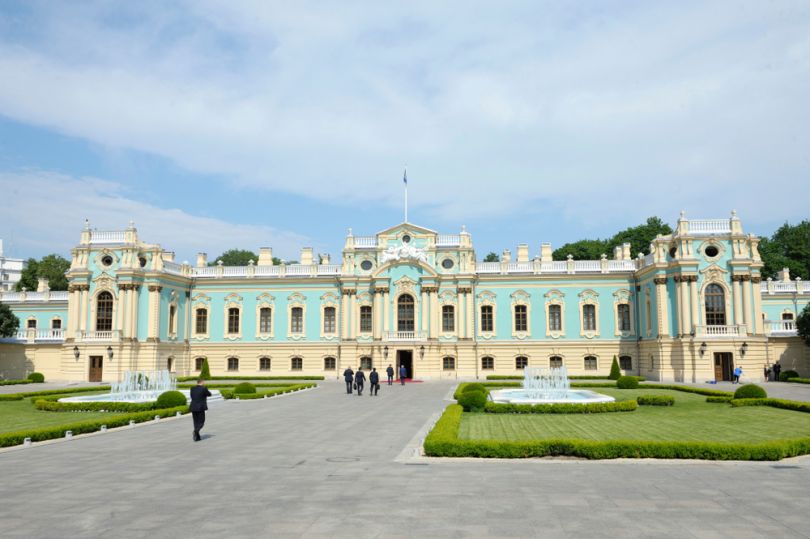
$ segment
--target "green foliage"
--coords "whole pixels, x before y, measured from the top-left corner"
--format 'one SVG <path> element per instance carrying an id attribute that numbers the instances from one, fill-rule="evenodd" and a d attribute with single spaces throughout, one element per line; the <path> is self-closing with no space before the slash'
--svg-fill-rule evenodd
<path id="1" fill-rule="evenodd" d="M 219 381 L 224 380 L 228 381 L 235 380 L 324 380 L 325 376 L 210 376 L 205 380 L 215 380 Z M 179 382 L 195 381 L 201 376 L 187 376 L 183 377 L 178 377 L 175 379 Z M 207 384 L 207 387 L 215 387 L 213 386 Z M 229 385 L 224 386 L 229 388 Z"/>
<path id="2" fill-rule="evenodd" d="M 257 399 L 267 397 L 294 392 L 314 387 L 317 387 L 317 384 L 294 384 L 281 387 L 276 387 L 272 389 L 255 393 L 235 394 L 233 390 L 221 389 L 220 392 L 224 399 L 232 399 L 237 397 L 241 400 Z"/>
<path id="3" fill-rule="evenodd" d="M 685 386 L 661 384 L 640 384 L 638 389 L 651 389 L 672 390 L 708 396 L 723 397 L 733 397 L 733 393 L 720 390 L 699 388 L 689 386 Z"/>
<path id="4" fill-rule="evenodd" d="M 791 277 L 800 277 L 805 280 L 810 277 L 810 221 L 806 220 L 794 225 L 784 224 L 769 238 L 763 237 L 759 245 L 759 250 L 764 266 L 761 271 L 764 278 L 775 277 L 776 273 L 786 267 L 789 268 Z"/>
<path id="5" fill-rule="evenodd" d="M 210 380 L 211 378 L 210 369 L 207 357 L 203 358 L 203 362 L 199 376 L 199 378 L 206 380 Z"/>
<path id="6" fill-rule="evenodd" d="M 616 412 L 627 412 L 636 410 L 639 403 L 634 400 L 628 400 L 626 401 L 578 404 L 570 403 L 530 404 L 496 403 L 492 402 L 486 402 L 485 410 L 487 413 L 502 414 L 582 414 Z"/>
<path id="7" fill-rule="evenodd" d="M 640 405 L 661 406 L 673 406 L 675 402 L 675 398 L 671 396 L 661 395 L 642 395 L 636 398 L 636 402 Z"/>
<path id="8" fill-rule="evenodd" d="M 798 372 L 797 372 L 793 370 L 788 370 L 786 371 L 781 371 L 779 377 L 779 381 L 785 382 L 792 378 L 798 378 L 799 376 Z"/>
<path id="9" fill-rule="evenodd" d="M 622 376 L 617 379 L 616 383 L 616 387 L 620 389 L 635 389 L 639 388 L 639 382 L 637 378 L 632 376 Z"/>
<path id="10" fill-rule="evenodd" d="M 523 380 L 525 376 L 519 375 L 489 375 L 485 378 L 490 381 L 505 380 Z M 605 380 L 610 378 L 605 376 L 595 375 L 569 375 L 569 380 Z M 644 381 L 647 379 L 642 376 L 633 376 L 640 381 Z"/>
<path id="11" fill-rule="evenodd" d="M 472 390 L 463 392 L 458 399 L 458 403 L 463 407 L 464 411 L 473 412 L 478 412 L 483 411 L 487 402 L 487 395 L 481 390 Z"/>
<path id="12" fill-rule="evenodd" d="M 622 375 L 621 370 L 619 366 L 618 360 L 615 354 L 612 361 L 610 373 L 608 379 L 614 380 L 618 380 Z"/>
<path id="13" fill-rule="evenodd" d="M 29 291 L 36 291 L 38 286 L 38 278 L 42 277 L 48 279 L 50 291 L 67 291 L 68 283 L 65 273 L 70 269 L 70 261 L 59 255 L 55 254 L 50 254 L 38 261 L 32 258 L 28 259 L 26 268 L 24 268 L 21 275 L 21 279 L 15 286 L 15 291 L 21 291 L 24 286 Z"/>
<path id="14" fill-rule="evenodd" d="M 132 421 L 138 423 L 153 420 L 155 416 L 166 417 L 174 416 L 177 412 L 186 413 L 189 409 L 185 406 L 174 408 L 156 410 L 112 416 L 108 418 L 66 424 L 54 427 L 12 432 L 0 434 L 0 448 L 22 444 L 25 438 L 30 438 L 34 442 L 64 437 L 66 431 L 70 430 L 74 435 L 99 431 L 102 425 L 112 428 L 127 425 Z"/>
<path id="15" fill-rule="evenodd" d="M 37 372 L 33 372 L 28 375 L 27 379 L 33 383 L 44 383 L 45 379 L 44 375 L 41 373 Z"/>
<path id="16" fill-rule="evenodd" d="M 254 264 L 258 262 L 258 257 L 253 251 L 238 249 L 230 249 L 223 253 L 212 262 L 209 263 L 209 266 L 216 266 L 218 261 L 222 261 L 224 266 L 248 266 L 250 260 L 253 260 Z"/>
<path id="17" fill-rule="evenodd" d="M 513 382 L 505 381 L 503 382 L 485 382 L 481 383 L 477 382 L 476 384 L 479 384 L 486 388 L 487 390 L 497 388 L 513 388 L 522 387 L 522 382 Z M 459 385 L 454 393 L 453 398 L 458 400 L 460 396 L 464 391 L 467 386 L 472 384 L 468 382 L 459 384 Z"/>
<path id="18" fill-rule="evenodd" d="M 649 246 L 652 240 L 659 234 L 665 235 L 673 233 L 672 228 L 658 217 L 649 217 L 644 224 L 628 228 L 615 234 L 611 238 L 604 240 L 582 240 L 564 245 L 554 251 L 552 256 L 554 260 L 565 260 L 568 254 L 573 255 L 574 260 L 598 260 L 602 254 L 610 254 L 616 246 L 626 243 L 630 243 L 634 257 L 639 251 L 649 255 Z"/>
<path id="19" fill-rule="evenodd" d="M 0 401 L 5 400 L 20 400 L 29 397 L 61 395 L 66 395 L 76 393 L 101 392 L 108 391 L 112 388 L 108 385 L 104 386 L 93 386 L 77 388 L 45 390 L 0 395 Z"/>
<path id="20" fill-rule="evenodd" d="M 706 397 L 706 402 L 709 403 L 729 403 L 733 398 L 734 397 L 718 396 L 710 396 Z"/>
<path id="21" fill-rule="evenodd" d="M 747 399 L 754 398 L 758 399 L 763 398 L 767 398 L 767 392 L 761 387 L 757 385 L 753 384 L 748 384 L 741 386 L 735 391 L 734 395 L 734 399 Z"/>
<path id="22" fill-rule="evenodd" d="M 810 413 L 810 403 L 806 402 L 788 400 L 771 398 L 751 398 L 749 399 L 735 399 L 729 402 L 733 407 L 752 406 L 768 406 L 783 409 L 807 413 Z"/>
<path id="23" fill-rule="evenodd" d="M 574 260 L 596 260 L 600 259 L 601 255 L 607 253 L 607 242 L 604 240 L 581 240 L 566 244 L 553 251 L 552 258 L 557 261 L 566 260 L 568 255 L 572 255 Z"/>
<path id="24" fill-rule="evenodd" d="M 488 390 L 486 386 L 482 383 L 469 383 L 465 384 L 461 391 L 462 394 L 471 391 L 479 391 L 488 394 Z"/>
<path id="25" fill-rule="evenodd" d="M 153 402 L 139 403 L 117 402 L 59 402 L 55 399 L 61 398 L 61 396 L 56 396 L 52 398 L 45 397 L 35 400 L 34 406 L 37 410 L 53 412 L 84 412 L 88 411 L 101 412 L 137 412 L 151 410 L 158 408 Z"/>
<path id="26" fill-rule="evenodd" d="M 242 382 L 234 387 L 233 392 L 240 395 L 243 394 L 256 394 L 256 387 L 254 384 L 247 382 Z"/>
<path id="27" fill-rule="evenodd" d="M 8 305 L 0 303 L 0 338 L 7 338 L 15 336 L 19 326 L 19 320 L 15 314 L 12 311 Z"/>
<path id="28" fill-rule="evenodd" d="M 806 378 L 788 378 L 786 381 L 794 383 L 809 384 L 810 384 L 810 379 Z M 3 384 L 1 383 L 0 383 L 1 386 Z"/>
<path id="29" fill-rule="evenodd" d="M 796 320 L 796 327 L 798 336 L 803 339 L 806 345 L 810 346 L 810 303 L 808 303 L 799 314 Z"/>
<path id="30" fill-rule="evenodd" d="M 187 401 L 186 397 L 179 391 L 165 391 L 159 395 L 154 407 L 159 409 L 164 408 L 171 408 L 185 405 Z"/>
<path id="31" fill-rule="evenodd" d="M 498 254 L 494 252 L 489 252 L 484 259 L 483 262 L 499 262 L 500 258 Z"/>
<path id="32" fill-rule="evenodd" d="M 0 386 L 11 385 L 15 385 L 28 384 L 35 383 L 28 379 L 25 379 L 21 380 L 17 379 L 15 380 L 0 380 Z"/>

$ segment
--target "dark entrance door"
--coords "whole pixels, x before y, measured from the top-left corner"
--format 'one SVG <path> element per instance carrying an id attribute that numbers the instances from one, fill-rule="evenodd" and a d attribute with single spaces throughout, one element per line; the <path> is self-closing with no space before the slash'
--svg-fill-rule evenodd
<path id="1" fill-rule="evenodd" d="M 397 370 L 396 374 L 399 378 L 399 369 L 401 365 L 405 366 L 407 373 L 406 378 L 413 378 L 413 362 L 412 358 L 413 354 L 412 351 L 406 350 L 397 350 Z"/>
<path id="2" fill-rule="evenodd" d="M 88 380 L 91 382 L 98 382 L 102 381 L 103 361 L 103 356 L 90 356 L 89 359 L 90 361 L 89 376 Z"/>
<path id="3" fill-rule="evenodd" d="M 720 381 L 731 381 L 733 374 L 733 361 L 732 354 L 727 352 L 722 353 L 714 353 L 714 364 L 715 380 Z"/>

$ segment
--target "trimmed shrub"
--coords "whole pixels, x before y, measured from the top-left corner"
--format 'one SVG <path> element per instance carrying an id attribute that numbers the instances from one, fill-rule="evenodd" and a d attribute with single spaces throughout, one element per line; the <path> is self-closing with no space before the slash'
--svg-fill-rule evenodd
<path id="1" fill-rule="evenodd" d="M 210 380 L 211 378 L 210 369 L 207 357 L 205 357 L 202 364 L 200 372 L 199 377 L 205 380 Z"/>
<path id="2" fill-rule="evenodd" d="M 317 380 L 325 380 L 324 376 L 307 375 L 309 376 L 211 376 L 205 380 L 225 380 L 229 381 L 234 380 Z M 179 382 L 184 382 L 195 381 L 201 376 L 184 376 L 175 378 Z M 206 384 L 208 388 L 213 386 Z"/>
<path id="3" fill-rule="evenodd" d="M 640 389 L 661 389 L 672 390 L 708 396 L 733 397 L 733 393 L 725 391 L 713 389 L 695 388 L 697 387 L 675 385 L 659 384 L 644 384 L 639 386 Z"/>
<path id="4" fill-rule="evenodd" d="M 155 408 L 171 408 L 186 405 L 187 401 L 186 397 L 180 391 L 167 391 L 160 394 L 155 404 Z"/>
<path id="5" fill-rule="evenodd" d="M 27 379 L 32 382 L 35 383 L 42 383 L 46 380 L 43 374 L 38 372 L 32 372 L 32 373 L 28 375 Z"/>
<path id="6" fill-rule="evenodd" d="M 522 387 L 522 382 L 514 382 L 504 381 L 502 382 L 482 382 L 484 383 L 477 382 L 474 384 L 479 384 L 485 388 L 487 392 L 492 389 L 509 388 L 518 388 Z M 466 387 L 473 383 L 469 382 L 459 384 L 453 396 L 454 399 L 458 400 L 461 395 L 464 391 Z"/>
<path id="7" fill-rule="evenodd" d="M 734 395 L 734 399 L 748 399 L 755 398 L 753 399 L 767 398 L 767 394 L 765 390 L 761 387 L 757 385 L 753 384 L 747 384 L 740 387 L 735 391 Z"/>
<path id="8" fill-rule="evenodd" d="M 540 414 L 544 413 L 551 414 L 577 414 L 596 413 L 619 412 L 629 412 L 637 409 L 638 403 L 634 400 L 627 401 L 579 404 L 569 403 L 529 404 L 521 404 L 486 402 L 484 410 L 488 413 L 501 414 Z"/>
<path id="9" fill-rule="evenodd" d="M 779 377 L 779 381 L 787 381 L 791 378 L 798 378 L 799 376 L 798 372 L 797 372 L 793 370 L 788 370 L 786 371 L 780 372 Z"/>
<path id="10" fill-rule="evenodd" d="M 256 387 L 254 384 L 247 382 L 242 382 L 234 387 L 233 392 L 235 394 L 256 394 Z"/>
<path id="11" fill-rule="evenodd" d="M 11 385 L 16 385 L 27 384 L 34 383 L 30 380 L 28 379 L 24 379 L 22 380 L 0 380 L 0 386 Z"/>
<path id="12" fill-rule="evenodd" d="M 609 376 L 607 377 L 612 380 L 618 380 L 622 375 L 621 370 L 619 366 L 618 360 L 616 355 L 614 355 Z"/>
<path id="13" fill-rule="evenodd" d="M 66 395 L 76 393 L 101 392 L 109 391 L 111 386 L 98 386 L 94 387 L 90 386 L 81 388 L 59 389 L 47 390 L 0 395 L 0 401 L 8 401 L 21 400 L 28 397 L 48 396 L 57 395 Z"/>
<path id="14" fill-rule="evenodd" d="M 675 398 L 671 396 L 655 395 L 643 395 L 636 398 L 636 402 L 640 405 L 663 406 L 673 406 L 675 402 Z"/>
<path id="15" fill-rule="evenodd" d="M 622 376 L 617 379 L 616 383 L 616 387 L 620 389 L 635 389 L 639 388 L 639 382 L 637 378 L 630 376 Z"/>
<path id="16" fill-rule="evenodd" d="M 471 391 L 479 391 L 488 394 L 488 390 L 486 386 L 482 383 L 468 383 L 464 387 L 460 389 L 462 394 Z"/>
<path id="17" fill-rule="evenodd" d="M 751 399 L 735 399 L 729 402 L 733 407 L 750 406 L 768 406 L 783 409 L 807 413 L 810 413 L 810 403 L 806 402 L 769 398 L 755 398 Z"/>
<path id="18" fill-rule="evenodd" d="M 92 411 L 97 412 L 101 411 L 110 412 L 138 412 L 156 409 L 156 405 L 152 402 L 140 403 L 114 402 L 58 402 L 57 399 L 63 396 L 54 396 L 52 397 L 45 397 L 35 400 L 34 407 L 39 410 L 53 412 L 71 412 Z"/>
<path id="19" fill-rule="evenodd" d="M 241 400 L 247 400 L 264 398 L 264 396 L 271 397 L 277 395 L 289 393 L 318 386 L 312 382 L 311 384 L 300 384 L 288 385 L 280 387 L 274 387 L 266 391 L 254 393 L 249 393 L 235 394 L 233 390 L 229 389 L 221 389 L 220 393 L 224 399 L 229 400 L 237 397 Z"/>
<path id="20" fill-rule="evenodd" d="M 472 390 L 474 391 L 466 391 L 459 397 L 458 402 L 466 412 L 478 412 L 483 411 L 487 402 L 487 395 L 482 391 Z"/>
<path id="21" fill-rule="evenodd" d="M 734 397 L 718 396 L 709 396 L 707 397 L 706 398 L 706 402 L 709 403 L 730 403 L 730 402 L 733 398 Z"/>
<path id="22" fill-rule="evenodd" d="M 787 380 L 788 382 L 806 384 L 810 384 L 810 379 L 806 378 L 788 378 Z"/>

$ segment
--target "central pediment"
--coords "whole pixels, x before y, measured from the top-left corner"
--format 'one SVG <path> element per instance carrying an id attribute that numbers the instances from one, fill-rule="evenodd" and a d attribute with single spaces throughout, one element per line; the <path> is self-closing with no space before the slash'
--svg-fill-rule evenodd
<path id="1" fill-rule="evenodd" d="M 437 232 L 423 227 L 406 222 L 404 222 L 399 224 L 378 232 L 377 235 L 398 236 L 404 233 L 423 235 L 436 235 Z"/>

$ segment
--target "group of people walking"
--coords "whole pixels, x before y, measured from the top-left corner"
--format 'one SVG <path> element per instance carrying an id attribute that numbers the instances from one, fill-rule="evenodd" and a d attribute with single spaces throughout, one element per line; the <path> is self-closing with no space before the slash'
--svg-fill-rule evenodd
<path id="1" fill-rule="evenodd" d="M 350 366 L 343 373 L 347 394 L 352 394 L 355 389 L 358 396 L 362 395 L 365 384 L 366 376 L 361 366 L 355 373 Z M 369 396 L 377 396 L 380 387 L 379 374 L 375 368 L 372 369 L 368 376 L 368 380 L 370 385 Z M 389 386 L 393 385 L 395 370 L 390 363 L 386 370 Z M 400 384 L 404 385 L 407 374 L 407 370 L 405 366 L 401 365 L 399 371 Z"/>

